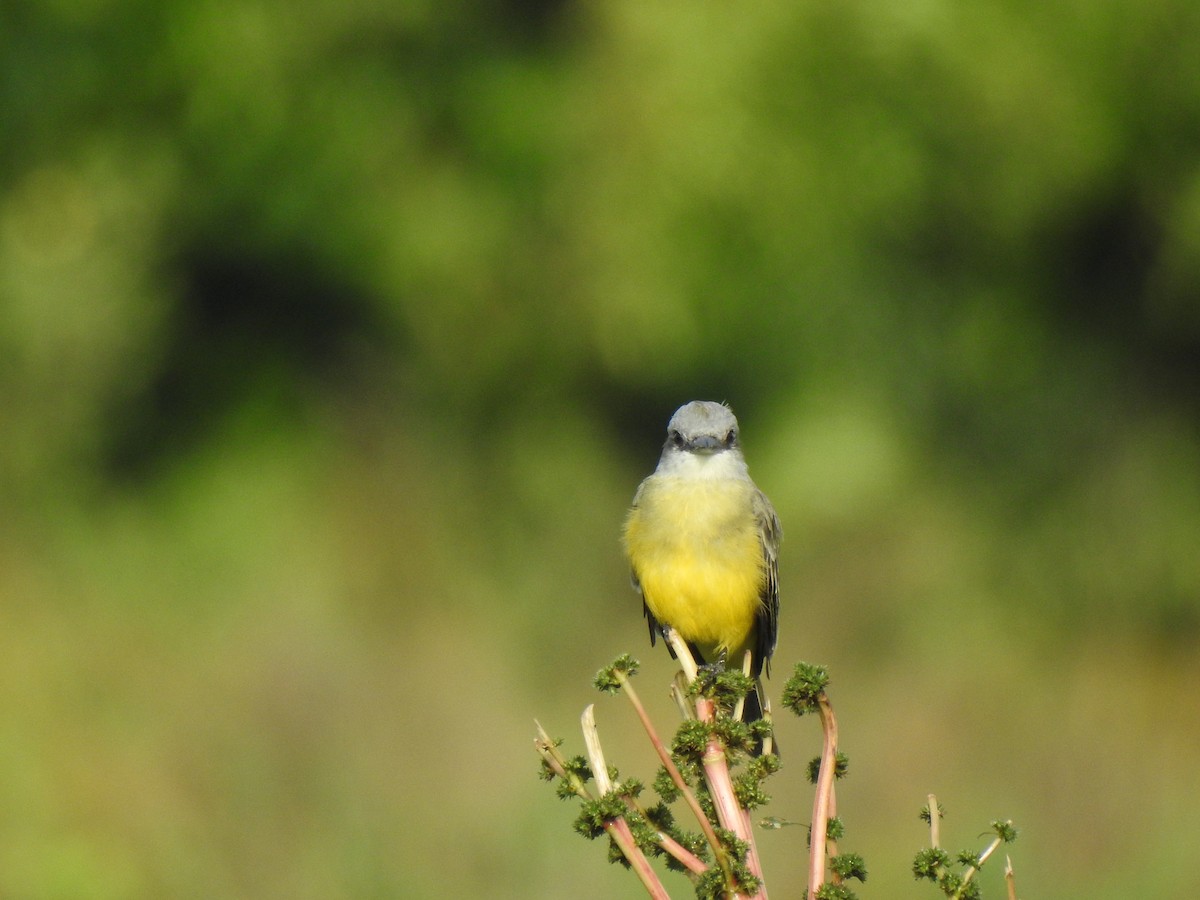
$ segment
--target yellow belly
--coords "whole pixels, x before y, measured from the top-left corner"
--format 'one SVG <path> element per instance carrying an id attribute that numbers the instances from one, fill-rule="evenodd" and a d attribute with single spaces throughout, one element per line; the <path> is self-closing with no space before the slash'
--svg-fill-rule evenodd
<path id="1" fill-rule="evenodd" d="M 662 478 L 647 482 L 626 523 L 624 541 L 631 564 L 640 584 L 647 607 L 661 624 L 674 628 L 685 640 L 697 644 L 706 655 L 724 650 L 736 655 L 746 648 L 753 632 L 766 577 L 762 548 L 752 505 L 753 485 L 736 480 L 696 482 L 692 480 Z"/>

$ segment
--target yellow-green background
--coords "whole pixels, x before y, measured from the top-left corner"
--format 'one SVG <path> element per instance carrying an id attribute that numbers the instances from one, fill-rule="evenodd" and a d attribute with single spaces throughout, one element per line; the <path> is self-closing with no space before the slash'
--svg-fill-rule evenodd
<path id="1" fill-rule="evenodd" d="M 651 652 L 616 540 L 627 501 L 655 460 L 667 416 L 689 398 L 727 399 L 740 416 L 751 470 L 784 521 L 781 633 L 772 692 L 797 659 L 827 664 L 852 773 L 838 794 L 851 848 L 868 859 L 867 898 L 934 897 L 907 873 L 927 792 L 939 793 L 950 846 L 980 846 L 989 819 L 1012 816 L 1023 830 L 1012 854 L 1024 898 L 1200 897 L 1200 275 L 1200 6 L 1189 0 L 1114 2 L 709 3 L 315 0 L 16 0 L 0 12 L 0 893 L 11 898 L 638 897 L 635 881 L 569 830 L 573 811 L 536 778 L 533 717 L 578 750 L 577 713 L 593 699 L 615 763 L 648 778 L 654 769 L 624 704 L 589 689 L 595 670 L 625 650 L 644 658 L 640 687 L 669 729 L 666 653 Z M 803 822 L 811 800 L 800 771 L 819 744 L 814 722 L 787 719 L 771 815 Z M 799 896 L 805 836 L 798 826 L 761 836 L 772 897 Z M 987 896 L 1002 896 L 998 865 L 984 875 Z"/>

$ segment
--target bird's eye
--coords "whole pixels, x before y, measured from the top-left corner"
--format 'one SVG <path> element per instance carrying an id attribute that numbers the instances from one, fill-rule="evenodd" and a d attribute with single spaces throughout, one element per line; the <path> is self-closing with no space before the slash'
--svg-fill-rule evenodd
<path id="1" fill-rule="evenodd" d="M 669 435 L 669 438 L 672 444 L 676 447 L 682 447 L 684 444 L 684 440 L 681 433 L 677 430 L 672 430 Z"/>
<path id="2" fill-rule="evenodd" d="M 731 429 L 728 432 L 725 438 L 725 444 L 728 446 L 732 446 L 736 442 L 737 434 L 735 430 Z"/>

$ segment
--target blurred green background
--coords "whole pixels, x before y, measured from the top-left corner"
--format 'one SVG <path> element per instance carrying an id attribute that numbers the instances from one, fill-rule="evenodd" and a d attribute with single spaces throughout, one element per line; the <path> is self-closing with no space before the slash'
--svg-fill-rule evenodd
<path id="1" fill-rule="evenodd" d="M 617 542 L 626 503 L 656 460 L 667 416 L 690 398 L 728 400 L 740 417 L 751 470 L 784 521 L 781 634 L 772 693 L 798 659 L 827 664 L 852 773 L 838 794 L 851 849 L 867 856 L 866 897 L 933 897 L 907 870 L 926 833 L 916 814 L 932 790 L 948 809 L 947 844 L 979 847 L 989 819 L 1014 817 L 1023 834 L 1012 850 L 1022 897 L 1200 896 L 1200 703 L 1200 6 L 1191 0 L 1103 3 L 710 4 L 333 0 L 15 0 L 0 15 L 0 897 L 13 898 L 639 897 L 635 881 L 569 830 L 574 811 L 537 780 L 532 718 L 579 750 L 577 714 L 590 701 L 622 772 L 651 777 L 654 765 L 624 704 L 591 691 L 593 672 L 625 650 L 645 660 L 639 686 L 669 729 L 669 659 L 650 648 Z M 811 800 L 801 770 L 819 746 L 816 723 L 791 719 L 779 725 L 786 757 L 768 814 L 804 822 Z M 803 829 L 781 828 L 759 843 L 775 896 L 801 895 Z M 1002 896 L 999 865 L 984 876 L 988 896 Z"/>

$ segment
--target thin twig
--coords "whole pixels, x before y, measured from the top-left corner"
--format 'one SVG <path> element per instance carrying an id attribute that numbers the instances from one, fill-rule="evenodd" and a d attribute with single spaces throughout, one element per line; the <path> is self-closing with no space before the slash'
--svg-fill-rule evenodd
<path id="1" fill-rule="evenodd" d="M 718 861 L 722 863 L 722 867 L 728 871 L 728 863 L 724 859 L 724 851 L 708 818 L 704 813 L 693 791 L 687 784 L 666 747 L 654 728 L 650 718 L 633 687 L 623 671 L 617 670 L 615 675 L 627 698 L 633 706 L 659 758 L 675 786 L 696 818 L 706 839 L 717 855 Z"/>
<path id="2" fill-rule="evenodd" d="M 648 860 L 636 844 L 628 823 L 623 817 L 605 821 L 604 827 L 628 861 L 649 895 L 656 900 L 670 900 L 670 896 Z"/>
<path id="3" fill-rule="evenodd" d="M 762 714 L 762 719 L 771 725 L 771 729 L 763 743 L 761 752 L 765 755 L 769 755 L 775 752 L 774 724 L 771 704 L 763 686 L 761 676 L 755 680 Z"/>
<path id="4" fill-rule="evenodd" d="M 746 650 L 743 657 L 742 666 L 742 672 L 747 678 L 751 677 L 752 661 L 752 654 L 750 650 Z M 744 695 L 738 699 L 731 716 L 736 719 L 741 720 L 743 715 L 746 697 Z"/>
<path id="5" fill-rule="evenodd" d="M 939 849 L 940 845 L 940 815 L 936 797 L 933 793 L 927 794 L 931 840 L 931 849 Z"/>
<path id="6" fill-rule="evenodd" d="M 576 795 L 585 800 L 591 800 L 596 799 L 578 777 L 567 772 L 565 759 L 556 745 L 549 737 L 540 723 L 535 720 L 538 735 L 535 739 L 535 748 L 556 776 L 566 781 Z"/>
<path id="7" fill-rule="evenodd" d="M 611 792 L 612 786 L 600 741 L 594 715 L 594 704 L 589 704 L 584 710 L 581 716 L 581 727 L 585 745 L 593 776 L 601 795 Z"/>
<path id="8" fill-rule="evenodd" d="M 966 871 L 959 889 L 955 892 L 955 897 L 961 897 L 967 885 L 981 868 L 986 861 L 1004 841 L 1002 837 L 996 836 L 992 841 L 978 857 L 976 862 Z M 1011 819 L 1005 824 L 1012 825 Z"/>
<path id="9" fill-rule="evenodd" d="M 697 875 L 701 875 L 708 871 L 709 867 L 705 862 L 664 832 L 656 832 L 660 847 L 691 872 Z"/>
<path id="10" fill-rule="evenodd" d="M 567 781 L 576 795 L 586 800 L 596 799 L 578 777 L 568 773 L 565 766 L 565 760 L 561 753 L 540 724 L 535 720 L 539 736 L 535 740 L 535 747 L 552 771 L 559 777 Z M 656 832 L 658 842 L 662 849 L 695 874 L 701 874 L 709 868 L 704 862 L 664 832 Z M 631 797 L 625 797 L 625 803 L 648 820 L 645 811 Z"/>
<path id="11" fill-rule="evenodd" d="M 604 822 L 605 830 L 627 858 L 650 896 L 663 900 L 670 900 L 665 888 L 634 840 L 628 824 L 622 817 Z M 535 739 L 535 748 L 558 777 L 565 779 L 577 795 L 586 800 L 595 799 L 578 777 L 567 772 L 565 761 L 561 753 L 539 723 L 536 722 L 539 736 Z"/>
<path id="12" fill-rule="evenodd" d="M 702 874 L 708 870 L 709 865 L 669 835 L 661 831 L 655 832 L 658 845 L 666 853 L 673 857 L 692 873 L 698 875 Z M 644 807 L 634 798 L 627 796 L 623 798 L 628 807 L 650 823 L 650 817 Z"/>
<path id="13" fill-rule="evenodd" d="M 673 628 L 663 628 L 664 639 L 668 642 L 675 653 L 677 659 L 689 683 L 696 679 L 698 672 L 698 667 L 687 644 Z"/>
<path id="14" fill-rule="evenodd" d="M 979 869 L 990 856 L 1003 842 L 1001 838 L 996 837 L 979 856 L 978 861 L 972 868 Z"/>
<path id="15" fill-rule="evenodd" d="M 696 712 L 687 694 L 687 682 L 686 677 L 682 671 L 677 671 L 672 681 L 670 692 L 672 698 L 676 705 L 681 717 L 685 721 L 692 721 L 696 719 Z"/>
<path id="16" fill-rule="evenodd" d="M 656 900 L 670 900 L 669 895 L 645 855 L 637 845 L 627 820 L 623 816 L 604 821 L 604 827 L 628 861 L 649 895 Z M 582 730 L 594 779 L 603 795 L 611 792 L 612 786 L 594 718 L 594 705 L 588 704 L 581 717 Z"/>

